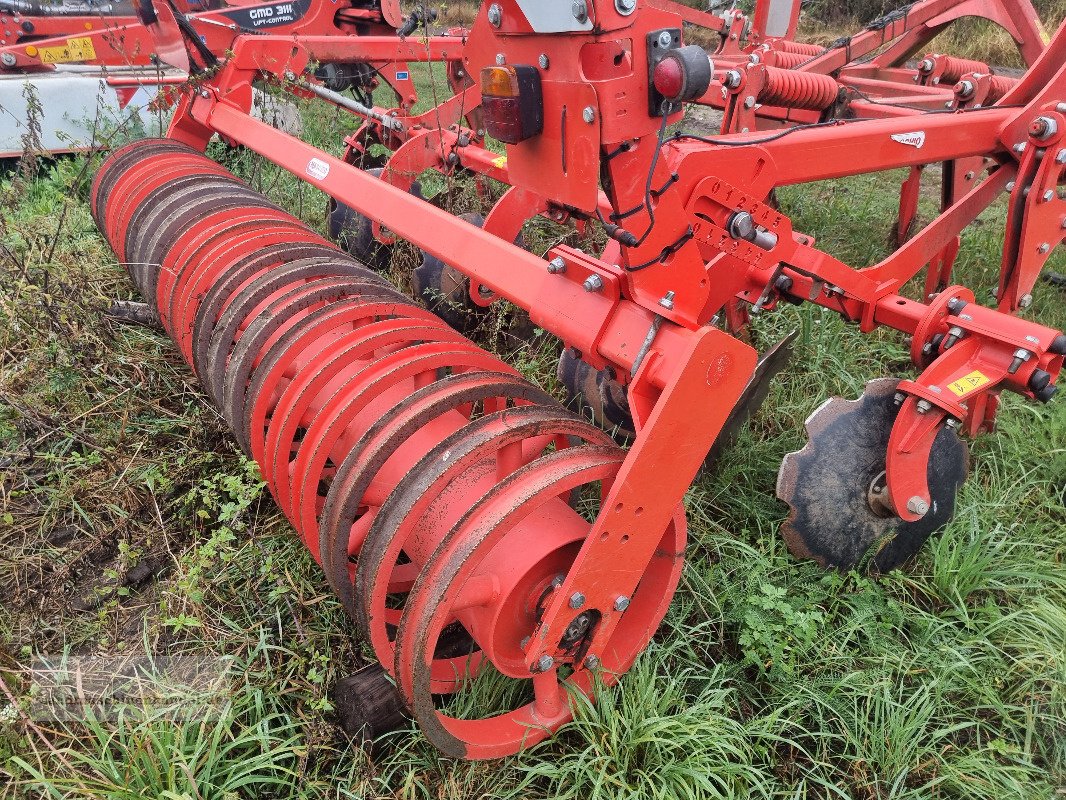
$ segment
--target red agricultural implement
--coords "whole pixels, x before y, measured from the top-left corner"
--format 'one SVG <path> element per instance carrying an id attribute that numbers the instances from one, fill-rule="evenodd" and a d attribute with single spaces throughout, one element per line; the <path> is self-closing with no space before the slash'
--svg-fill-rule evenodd
<path id="1" fill-rule="evenodd" d="M 1043 403 L 1054 396 L 1066 349 L 1064 333 L 1018 316 L 1048 256 L 1066 237 L 1066 26 L 1048 41 L 1025 0 L 922 0 L 878 20 L 853 37 L 819 48 L 757 33 L 737 41 L 725 23 L 719 55 L 682 43 L 683 16 L 670 3 L 629 0 L 500 0 L 484 3 L 464 38 L 427 36 L 410 46 L 393 43 L 395 60 L 444 61 L 450 74 L 475 78 L 428 113 L 362 106 L 314 83 L 315 64 L 363 64 L 376 37 L 239 36 L 225 61 L 181 96 L 167 139 L 137 142 L 111 154 L 96 177 L 91 204 L 97 223 L 230 425 L 429 739 L 451 757 L 497 758 L 544 739 L 571 717 L 565 689 L 588 693 L 625 672 L 652 637 L 677 587 L 686 539 L 685 492 L 707 457 L 750 414 L 787 358 L 787 342 L 762 357 L 739 337 L 749 316 L 789 303 L 822 305 L 866 333 L 886 327 L 908 336 L 913 375 L 873 381 L 858 401 L 832 400 L 808 420 L 809 445 L 785 459 L 776 491 L 791 509 L 783 531 L 791 551 L 828 567 L 888 570 L 904 563 L 951 518 L 968 459 L 961 437 L 991 430 L 1003 390 Z M 904 190 L 897 250 L 877 264 L 853 267 L 825 252 L 775 204 L 775 188 L 897 168 L 914 171 Z M 456 304 L 474 313 L 508 300 L 564 345 L 559 376 L 600 425 L 575 416 L 447 323 Z M 346 253 L 201 154 L 216 134 L 276 164 L 332 197 L 332 224 L 352 252 Z M 361 121 L 340 159 L 250 117 L 252 85 L 260 80 L 352 110 Z M 935 35 L 963 14 L 996 20 L 1013 35 L 1031 68 L 1017 81 L 926 49 Z M 961 231 L 1004 194 L 1008 208 L 996 309 L 951 279 Z M 508 187 L 482 218 L 453 215 L 419 196 L 415 181 L 428 170 Z M 437 314 L 401 293 L 364 261 L 399 237 L 425 253 L 411 280 L 420 299 L 448 298 Z M 597 253 L 559 243 L 540 254 L 522 247 L 527 223 L 539 217 L 599 235 Z M 911 236 L 916 187 L 928 165 L 941 165 L 943 206 L 940 215 Z M 692 102 L 722 108 L 722 132 L 669 132 Z M 485 682 L 505 690 L 491 709 L 456 697 Z M 757 12 L 790 36 L 795 19 L 767 6 Z M 604 426 L 628 433 L 628 450 L 602 431 Z M 916 293 L 903 290 L 925 269 L 927 283 Z"/>
<path id="2" fill-rule="evenodd" d="M 53 152 L 92 148 L 106 129 L 133 114 L 146 117 L 145 110 L 157 97 L 161 86 L 181 85 L 189 76 L 213 68 L 239 35 L 374 37 L 377 44 L 360 50 L 361 60 L 342 65 L 319 64 L 317 77 L 334 91 L 350 91 L 357 97 L 368 98 L 380 82 L 395 89 L 401 109 L 417 101 L 409 70 L 402 61 L 406 37 L 433 20 L 418 9 L 404 18 L 397 0 L 294 0 L 290 2 L 183 2 L 161 24 L 149 3 L 46 3 L 0 0 L 0 110 L 10 123 L 0 129 L 0 157 L 17 156 L 25 146 L 23 128 L 40 127 L 42 149 Z M 190 58 L 181 44 L 179 29 L 196 45 Z M 178 44 L 173 51 L 158 51 L 167 41 Z M 37 126 L 26 123 L 28 115 L 42 116 Z M 161 32 L 160 24 L 172 27 Z"/>

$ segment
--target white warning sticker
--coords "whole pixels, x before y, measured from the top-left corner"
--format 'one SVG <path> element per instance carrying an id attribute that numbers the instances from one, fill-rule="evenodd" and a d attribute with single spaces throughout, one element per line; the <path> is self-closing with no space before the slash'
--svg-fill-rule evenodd
<path id="1" fill-rule="evenodd" d="M 312 158 L 308 163 L 305 169 L 307 175 L 317 180 L 324 180 L 328 175 L 330 171 L 330 165 L 321 159 L 316 158 Z"/>

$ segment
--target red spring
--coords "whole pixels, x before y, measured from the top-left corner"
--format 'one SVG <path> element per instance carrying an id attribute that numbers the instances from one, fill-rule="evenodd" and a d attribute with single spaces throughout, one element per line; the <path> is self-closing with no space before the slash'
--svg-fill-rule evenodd
<path id="1" fill-rule="evenodd" d="M 395 679 L 407 704 L 430 740 L 450 756 L 496 758 L 534 744 L 571 717 L 556 667 L 536 672 L 524 652 L 545 603 L 569 568 L 591 525 L 575 508 L 605 496 L 624 455 L 603 432 L 568 413 L 557 402 L 281 209 L 194 150 L 169 140 L 147 140 L 114 152 L 101 167 L 92 190 L 92 212 L 98 224 L 236 434 L 242 448 L 256 460 L 272 494 L 322 568 L 329 584 Z M 679 577 L 686 530 L 679 510 L 600 661 L 606 681 L 628 669 L 662 619 Z M 506 711 L 484 718 L 437 705 L 439 696 L 466 690 L 486 662 L 508 679 L 532 683 L 532 692 Z M 591 691 L 595 676 L 580 662 L 568 680 L 579 690 Z M 598 619 L 587 611 L 574 617 L 586 629 Z"/>
<path id="2" fill-rule="evenodd" d="M 783 69 L 791 69 L 810 60 L 811 56 L 807 54 L 787 51 L 783 50 L 773 50 L 774 66 Z"/>
<path id="3" fill-rule="evenodd" d="M 944 55 L 935 56 L 942 67 L 943 71 L 940 77 L 940 83 L 956 84 L 964 74 L 971 72 L 986 74 L 990 72 L 990 68 L 985 63 L 973 60 Z"/>
<path id="4" fill-rule="evenodd" d="M 829 76 L 770 67 L 765 70 L 766 82 L 757 99 L 762 104 L 812 110 L 823 110 L 835 103 L 839 93 L 839 87 L 836 81 Z"/>
<path id="5" fill-rule="evenodd" d="M 825 52 L 826 48 L 813 44 L 782 39 L 774 42 L 773 46 L 776 51 L 803 55 L 808 58 L 819 55 Z"/>
<path id="6" fill-rule="evenodd" d="M 997 102 L 1012 89 L 1018 84 L 1016 79 L 1004 76 L 994 75 L 990 77 L 989 86 L 989 92 L 984 103 L 989 104 Z"/>

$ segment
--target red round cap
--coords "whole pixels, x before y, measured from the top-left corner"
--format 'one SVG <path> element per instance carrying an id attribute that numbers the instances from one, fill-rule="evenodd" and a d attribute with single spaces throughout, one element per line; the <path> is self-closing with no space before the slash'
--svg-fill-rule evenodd
<path id="1" fill-rule="evenodd" d="M 683 92 L 685 83 L 685 75 L 683 66 L 680 59 L 667 57 L 657 64 L 653 73 L 653 82 L 656 90 L 666 98 L 671 100 L 680 98 Z"/>

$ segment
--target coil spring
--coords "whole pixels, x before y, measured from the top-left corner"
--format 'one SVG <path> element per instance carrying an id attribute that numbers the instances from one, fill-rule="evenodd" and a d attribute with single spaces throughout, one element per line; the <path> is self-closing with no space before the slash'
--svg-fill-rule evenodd
<path id="1" fill-rule="evenodd" d="M 839 94 L 839 87 L 836 81 L 829 76 L 770 67 L 765 70 L 766 82 L 758 97 L 760 103 L 799 109 L 824 110 L 836 102 Z"/>
<path id="2" fill-rule="evenodd" d="M 533 743 L 570 718 L 553 669 L 534 675 L 523 654 L 540 605 L 579 549 L 590 525 L 569 503 L 584 486 L 609 487 L 623 454 L 602 431 L 580 420 L 496 359 L 197 151 L 170 140 L 146 140 L 115 151 L 104 163 L 92 185 L 92 216 L 237 436 L 241 446 L 258 463 L 269 490 L 325 572 L 327 581 L 399 685 L 405 700 L 433 743 L 452 756 L 500 757 Z M 677 585 L 684 542 L 684 515 L 678 514 L 601 660 L 605 669 L 623 673 L 651 638 Z M 504 675 L 534 680 L 536 699 L 474 725 L 434 706 L 433 696 L 461 689 L 486 658 Z M 594 681 L 578 663 L 572 681 L 589 690 Z M 485 544 L 485 527 L 507 533 L 495 548 Z M 472 578 L 462 571 L 472 564 L 482 565 Z M 460 561 L 448 556 L 463 547 Z"/>
<path id="3" fill-rule="evenodd" d="M 795 53 L 779 50 L 774 50 L 767 53 L 765 63 L 783 69 L 792 69 L 801 64 L 809 60 L 809 56 L 799 53 Z"/>
<path id="4" fill-rule="evenodd" d="M 974 60 L 939 54 L 927 55 L 923 61 L 936 65 L 941 65 L 943 69 L 940 79 L 940 83 L 957 83 L 963 75 L 970 72 L 981 73 L 989 73 L 990 69 L 987 64 Z"/>
<path id="5" fill-rule="evenodd" d="M 783 52 L 802 55 L 808 58 L 819 55 L 825 52 L 825 48 L 818 45 L 782 39 L 774 42 L 774 49 L 779 52 Z"/>
<path id="6" fill-rule="evenodd" d="M 990 79 L 989 84 L 989 93 L 984 103 L 991 104 L 998 101 L 1017 85 L 1017 79 L 1004 76 L 993 75 Z"/>

